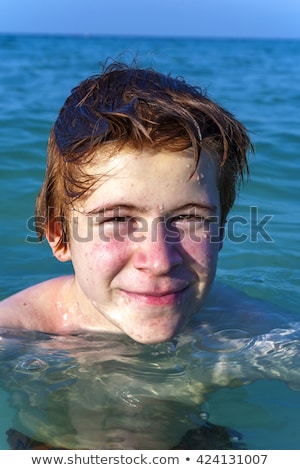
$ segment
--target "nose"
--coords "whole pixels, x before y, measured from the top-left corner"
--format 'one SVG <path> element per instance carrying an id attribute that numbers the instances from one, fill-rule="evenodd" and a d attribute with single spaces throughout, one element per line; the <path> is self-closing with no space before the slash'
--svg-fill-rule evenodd
<path id="1" fill-rule="evenodd" d="M 150 272 L 155 275 L 164 275 L 168 273 L 176 266 L 182 264 L 183 260 L 182 254 L 180 252 L 180 246 L 178 241 L 169 239 L 165 223 L 166 222 L 161 221 L 158 223 L 152 223 L 150 228 L 136 245 L 132 260 L 133 264 L 136 269 Z"/>

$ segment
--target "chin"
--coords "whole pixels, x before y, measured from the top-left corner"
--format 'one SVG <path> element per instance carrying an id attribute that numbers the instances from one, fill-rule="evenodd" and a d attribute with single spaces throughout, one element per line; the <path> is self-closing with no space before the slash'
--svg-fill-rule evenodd
<path id="1" fill-rule="evenodd" d="M 170 327 L 166 328 L 166 326 L 162 326 L 158 329 L 149 326 L 148 330 L 147 328 L 143 327 L 143 331 L 130 331 L 124 332 L 134 340 L 142 344 L 156 344 L 166 342 L 172 340 L 172 338 L 182 331 L 183 326 L 177 325 Z"/>

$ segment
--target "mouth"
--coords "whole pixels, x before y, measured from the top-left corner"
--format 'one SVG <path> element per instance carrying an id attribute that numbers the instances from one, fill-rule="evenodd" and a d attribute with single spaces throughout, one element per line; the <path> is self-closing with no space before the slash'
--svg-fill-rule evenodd
<path id="1" fill-rule="evenodd" d="M 177 304 L 181 302 L 183 298 L 186 294 L 190 287 L 189 285 L 178 289 L 158 292 L 157 291 L 153 292 L 149 291 L 150 292 L 138 292 L 122 290 L 122 292 L 128 300 L 132 300 L 139 303 L 143 304 L 156 306 L 171 305 Z"/>

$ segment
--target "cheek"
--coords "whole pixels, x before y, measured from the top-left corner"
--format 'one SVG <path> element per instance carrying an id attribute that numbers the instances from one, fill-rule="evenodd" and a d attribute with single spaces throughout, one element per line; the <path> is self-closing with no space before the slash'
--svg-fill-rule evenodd
<path id="1" fill-rule="evenodd" d="M 217 261 L 219 249 L 219 243 L 213 243 L 208 237 L 201 240 L 203 241 L 194 241 L 190 239 L 187 239 L 182 243 L 182 247 L 187 256 L 191 259 L 190 260 L 199 265 L 203 268 L 210 268 L 214 270 Z"/>
<path id="2" fill-rule="evenodd" d="M 128 248 L 125 242 L 112 241 L 110 242 L 101 242 L 100 242 L 92 244 L 94 245 L 87 250 L 87 246 L 84 251 L 84 256 L 88 261 L 90 269 L 94 269 L 103 274 L 112 273 L 117 273 L 127 262 L 130 256 Z"/>

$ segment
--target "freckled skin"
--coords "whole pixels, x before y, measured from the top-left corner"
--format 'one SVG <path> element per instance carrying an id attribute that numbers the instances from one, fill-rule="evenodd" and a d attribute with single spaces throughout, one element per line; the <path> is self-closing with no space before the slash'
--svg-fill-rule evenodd
<path id="1" fill-rule="evenodd" d="M 59 234 L 49 241 L 55 256 L 61 261 L 72 260 L 75 277 L 61 278 L 54 283 L 48 281 L 41 286 L 35 304 L 31 303 L 28 310 L 40 311 L 42 291 L 43 303 L 43 317 L 39 321 L 39 329 L 54 333 L 91 330 L 125 333 L 140 343 L 155 343 L 168 340 L 184 328 L 194 314 L 198 312 L 213 282 L 221 243 L 218 239 L 219 223 L 207 224 L 202 221 L 209 217 L 220 217 L 220 204 L 217 186 L 217 170 L 213 157 L 202 151 L 198 169 L 192 179 L 193 153 L 190 149 L 182 152 L 156 151 L 147 148 L 140 152 L 124 148 L 118 154 L 104 161 L 96 154 L 88 171 L 92 174 L 109 174 L 109 178 L 101 181 L 87 198 L 76 203 L 70 215 L 70 240 L 67 251 L 57 249 L 56 244 Z M 22 312 L 20 308 L 19 323 L 26 327 L 26 314 L 21 321 Z M 54 300 L 60 302 L 60 308 L 55 307 Z"/>

